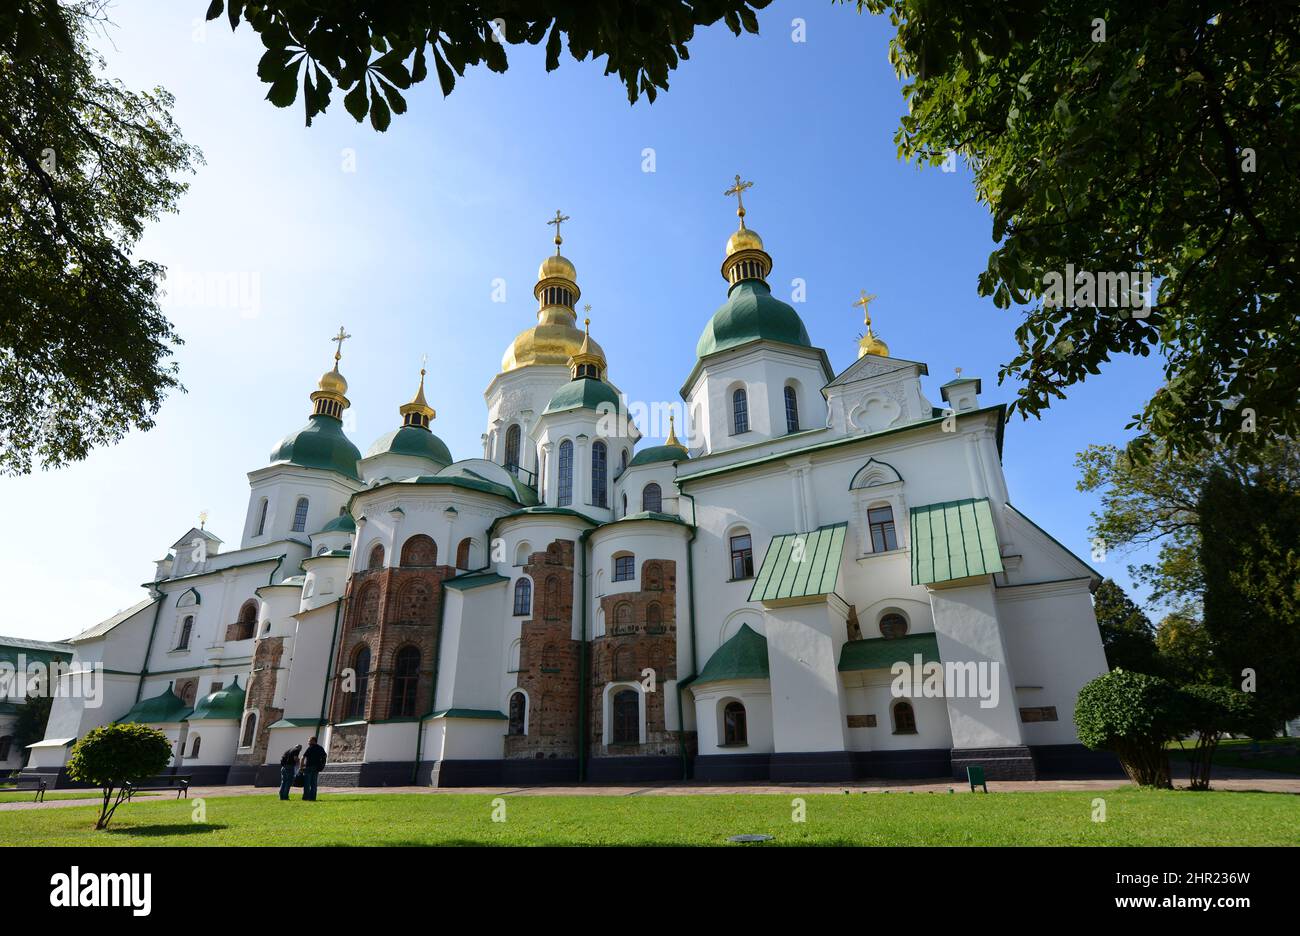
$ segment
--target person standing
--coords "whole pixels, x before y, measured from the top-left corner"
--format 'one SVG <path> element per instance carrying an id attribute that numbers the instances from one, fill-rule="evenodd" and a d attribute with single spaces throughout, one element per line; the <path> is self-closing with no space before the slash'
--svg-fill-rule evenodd
<path id="1" fill-rule="evenodd" d="M 325 749 L 317 743 L 317 738 L 314 736 L 309 739 L 309 743 L 303 755 L 304 788 L 303 800 L 315 801 L 317 797 L 317 786 L 319 774 L 326 764 L 327 756 Z"/>
<path id="2" fill-rule="evenodd" d="M 280 777 L 281 781 L 279 795 L 280 800 L 288 800 L 290 791 L 298 769 L 302 746 L 298 745 L 283 754 L 280 764 Z"/>

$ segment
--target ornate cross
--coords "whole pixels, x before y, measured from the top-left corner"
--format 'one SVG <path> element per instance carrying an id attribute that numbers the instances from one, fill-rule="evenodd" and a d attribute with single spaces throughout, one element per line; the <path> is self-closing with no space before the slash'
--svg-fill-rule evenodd
<path id="1" fill-rule="evenodd" d="M 350 334 L 346 333 L 344 327 L 340 326 L 338 334 L 332 337 L 331 340 L 337 343 L 335 358 L 336 362 L 341 359 L 341 348 L 343 341 L 352 338 Z"/>
<path id="2" fill-rule="evenodd" d="M 208 513 L 205 509 L 199 513 L 200 525 L 201 530 L 205 529 L 206 521 L 208 518 Z"/>
<path id="3" fill-rule="evenodd" d="M 868 307 L 870 302 L 879 297 L 874 294 L 867 294 L 864 290 L 860 290 L 860 299 L 854 302 L 853 305 L 863 307 L 864 323 L 869 327 L 871 323 Z"/>
<path id="4" fill-rule="evenodd" d="M 734 178 L 734 185 L 724 192 L 724 196 L 736 195 L 738 204 L 737 215 L 741 219 L 740 224 L 743 229 L 744 223 L 745 210 L 743 204 L 743 191 L 753 187 L 753 181 L 742 181 L 741 176 L 737 173 Z"/>
<path id="5" fill-rule="evenodd" d="M 561 224 L 571 218 L 567 215 L 563 215 L 561 211 L 557 209 L 555 217 L 547 222 L 548 225 L 554 225 L 556 229 L 555 237 L 554 241 L 557 248 L 557 255 L 559 255 L 559 248 L 562 243 L 561 230 Z"/>

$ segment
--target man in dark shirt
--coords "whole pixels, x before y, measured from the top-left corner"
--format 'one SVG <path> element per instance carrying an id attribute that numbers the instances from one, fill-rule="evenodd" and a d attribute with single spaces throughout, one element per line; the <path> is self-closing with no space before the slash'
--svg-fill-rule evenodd
<path id="1" fill-rule="evenodd" d="M 317 800 L 317 786 L 319 774 L 326 764 L 327 756 L 325 749 L 317 743 L 317 738 L 314 736 L 309 739 L 308 745 L 303 755 L 303 771 L 304 775 L 303 800 Z"/>

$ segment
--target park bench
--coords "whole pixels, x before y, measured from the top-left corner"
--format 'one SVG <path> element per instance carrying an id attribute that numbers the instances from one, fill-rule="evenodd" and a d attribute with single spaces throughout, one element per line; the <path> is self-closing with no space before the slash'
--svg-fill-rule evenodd
<path id="1" fill-rule="evenodd" d="M 35 797 L 34 802 L 43 802 L 48 788 L 48 783 L 47 778 L 36 775 L 31 775 L 27 776 L 19 776 L 16 781 L 16 790 L 35 792 Z"/>
<path id="2" fill-rule="evenodd" d="M 188 791 L 191 779 L 189 775 L 168 775 L 149 778 L 136 782 L 128 781 L 124 784 L 127 794 L 127 798 L 129 802 L 136 792 L 147 791 L 176 791 L 178 800 L 183 795 L 188 799 Z"/>

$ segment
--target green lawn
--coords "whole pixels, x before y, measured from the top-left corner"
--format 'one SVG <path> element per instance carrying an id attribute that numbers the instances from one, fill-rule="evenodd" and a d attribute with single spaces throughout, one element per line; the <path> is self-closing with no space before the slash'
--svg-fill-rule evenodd
<path id="1" fill-rule="evenodd" d="M 76 799 L 90 799 L 97 798 L 100 794 L 98 790 L 81 790 L 77 791 L 46 791 L 45 801 Z M 36 791 L 24 791 L 0 790 L 0 803 L 21 802 L 35 802 Z M 159 794 L 139 793 L 138 797 L 154 796 Z"/>
<path id="2" fill-rule="evenodd" d="M 1262 754 L 1253 754 L 1251 740 L 1225 740 L 1220 742 L 1215 751 L 1214 765 L 1225 766 L 1290 774 L 1300 774 L 1300 754 L 1276 754 L 1270 752 L 1280 749 L 1300 750 L 1300 738 L 1275 738 L 1259 741 Z M 1175 742 L 1169 746 L 1171 757 L 1185 760 L 1184 750 Z"/>
<path id="3" fill-rule="evenodd" d="M 1300 797 L 1286 794 L 1230 792 L 1148 791 L 1125 789 L 1107 791 L 975 794 L 885 793 L 806 796 L 806 822 L 792 822 L 792 795 L 555 796 L 506 796 L 506 822 L 493 822 L 493 798 L 484 795 L 327 793 L 316 803 L 280 802 L 274 794 L 206 799 L 204 822 L 193 821 L 197 800 L 138 802 L 120 808 L 108 832 L 93 832 L 94 809 L 86 807 L 0 812 L 0 843 L 8 845 L 610 845 L 657 844 L 723 845 L 733 833 L 767 833 L 776 845 L 1293 845 L 1300 844 Z M 1095 797 L 1106 799 L 1107 822 L 1092 822 Z"/>

